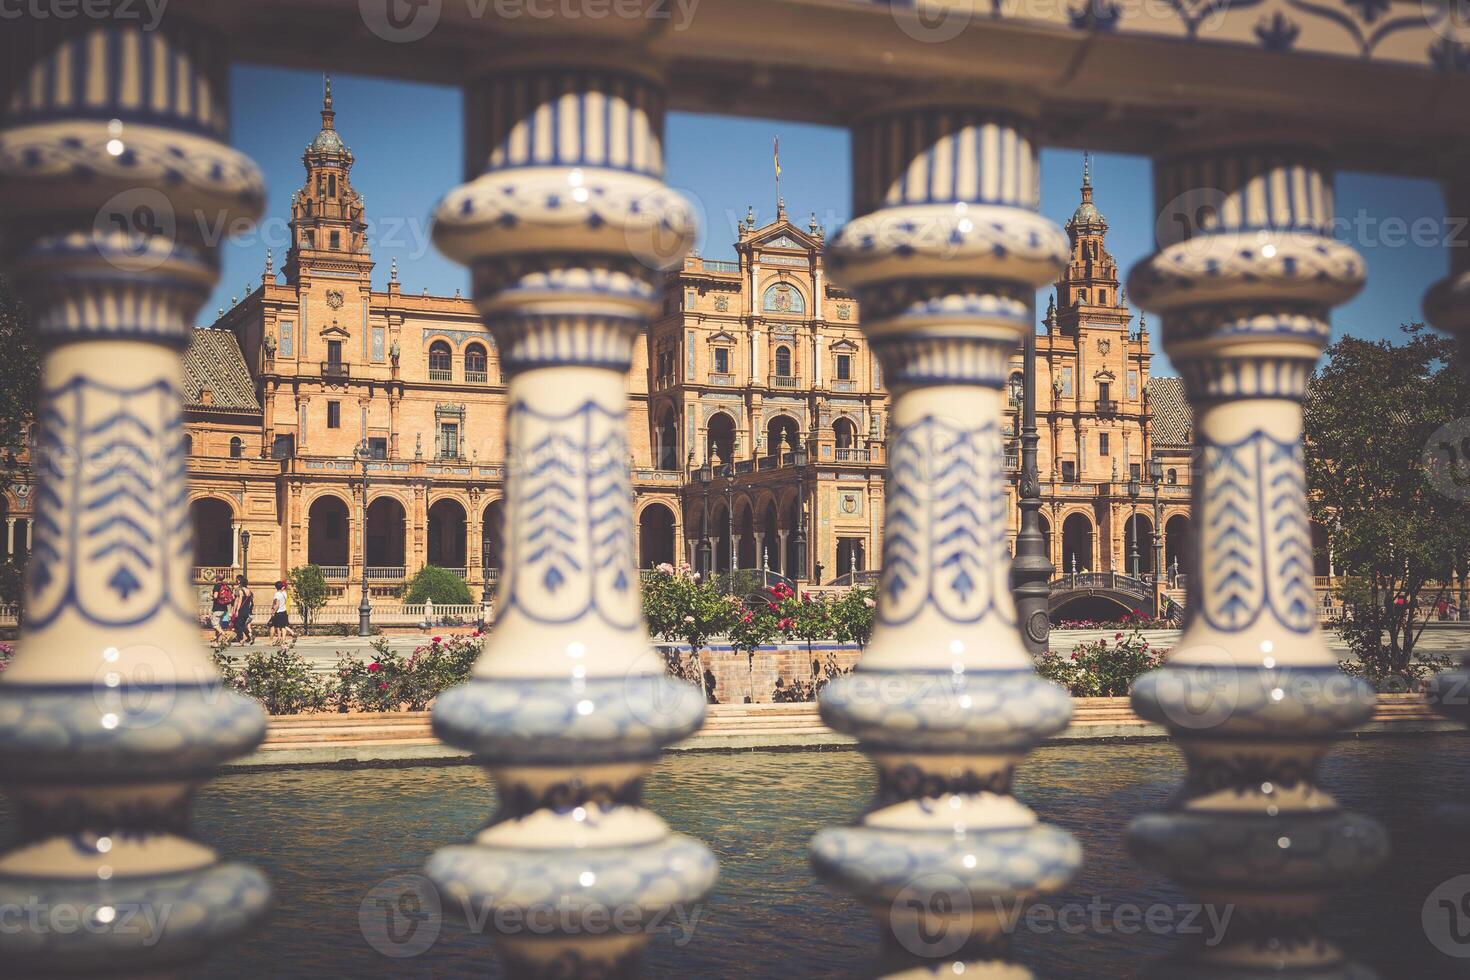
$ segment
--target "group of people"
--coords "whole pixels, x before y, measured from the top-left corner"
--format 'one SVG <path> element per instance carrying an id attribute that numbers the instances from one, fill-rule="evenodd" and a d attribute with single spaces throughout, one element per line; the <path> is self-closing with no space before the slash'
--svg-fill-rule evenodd
<path id="1" fill-rule="evenodd" d="M 232 585 L 223 573 L 216 580 L 211 593 L 211 622 L 216 642 L 229 636 L 228 630 L 233 630 L 234 643 L 253 644 L 256 639 L 252 623 L 255 597 L 244 576 L 239 574 Z M 289 594 L 286 581 L 280 580 L 275 583 L 268 623 L 271 644 L 280 647 L 297 636 L 289 624 Z"/>

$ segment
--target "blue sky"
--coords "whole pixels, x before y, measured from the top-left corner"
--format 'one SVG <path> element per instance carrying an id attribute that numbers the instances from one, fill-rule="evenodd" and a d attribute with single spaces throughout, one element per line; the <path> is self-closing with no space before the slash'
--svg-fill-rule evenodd
<path id="1" fill-rule="evenodd" d="M 461 98 L 456 89 L 339 75 L 333 77 L 337 127 L 356 156 L 352 183 L 366 199 L 377 289 L 387 282 L 391 260 L 397 258 L 404 291 L 446 294 L 468 289 L 468 272 L 439 255 L 430 242 L 429 214 L 442 193 L 462 181 Z M 736 223 L 753 204 L 759 224 L 775 216 L 775 194 L 771 156 L 772 136 L 780 134 L 784 193 L 790 217 L 804 227 L 812 211 L 830 233 L 850 216 L 848 140 L 845 130 L 767 120 L 675 114 L 668 120 L 667 181 L 695 201 L 703 218 L 702 254 L 712 258 L 732 258 Z M 1399 323 L 1418 318 L 1424 290 L 1448 270 L 1446 251 L 1436 243 L 1446 234 L 1440 191 L 1429 181 L 1345 173 L 1338 176 L 1337 209 L 1347 223 L 1345 236 L 1368 259 L 1369 284 L 1358 298 L 1335 311 L 1335 335 L 1397 337 Z M 278 270 L 285 254 L 290 195 L 304 180 L 300 155 L 320 126 L 321 76 L 314 73 L 239 65 L 234 68 L 234 143 L 264 169 L 268 186 L 267 216 L 258 230 L 225 247 L 222 279 L 200 321 L 211 322 L 215 310 L 259 283 L 267 246 L 274 246 Z M 1095 201 L 1110 223 L 1108 245 L 1124 270 L 1153 250 L 1150 169 L 1147 157 L 1103 154 L 1094 158 Z M 1065 222 L 1078 202 L 1082 154 L 1077 151 L 1044 150 L 1042 211 L 1058 224 Z M 1153 330 L 1157 373 L 1170 371 Z M 1414 230 L 1415 219 L 1433 219 Z"/>

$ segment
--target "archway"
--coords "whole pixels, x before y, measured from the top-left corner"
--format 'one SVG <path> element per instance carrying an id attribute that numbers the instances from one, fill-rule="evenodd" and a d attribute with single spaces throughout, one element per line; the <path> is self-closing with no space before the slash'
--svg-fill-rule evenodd
<path id="1" fill-rule="evenodd" d="M 713 550 L 711 569 L 716 572 L 729 570 L 730 566 L 731 529 L 729 523 L 729 511 L 722 501 L 712 505 L 709 521 L 709 534 Z"/>
<path id="2" fill-rule="evenodd" d="M 782 453 L 796 451 L 799 439 L 799 429 L 795 420 L 788 415 L 776 415 L 768 421 L 766 431 L 766 455 L 771 456 L 778 456 Z"/>
<path id="3" fill-rule="evenodd" d="M 674 564 L 675 516 L 671 509 L 660 503 L 651 503 L 642 510 L 639 517 L 639 565 L 643 568 L 652 568 L 662 563 Z"/>
<path id="4" fill-rule="evenodd" d="M 1072 572 L 1097 571 L 1093 547 L 1093 528 L 1091 522 L 1085 514 L 1075 513 L 1064 519 L 1062 534 L 1062 573 L 1067 574 Z"/>
<path id="5" fill-rule="evenodd" d="M 315 565 L 345 567 L 349 562 L 348 506 L 341 498 L 331 495 L 325 495 L 315 499 L 308 512 L 308 562 Z"/>
<path id="6" fill-rule="evenodd" d="M 466 568 L 467 532 L 467 519 L 464 507 L 456 499 L 442 498 L 431 506 L 428 513 L 428 537 L 427 560 L 429 564 L 450 569 L 462 569 Z"/>
<path id="7" fill-rule="evenodd" d="M 721 411 L 710 417 L 707 424 L 706 462 L 712 463 L 717 456 L 720 463 L 727 464 L 733 461 L 733 457 L 736 427 L 734 419 Z"/>
<path id="8" fill-rule="evenodd" d="M 366 563 L 369 568 L 389 568 L 397 569 L 405 567 L 406 513 L 400 501 L 391 496 L 382 496 L 372 501 L 368 508 L 366 518 Z"/>
<path id="9" fill-rule="evenodd" d="M 489 503 L 483 511 L 482 520 L 481 564 L 487 575 L 491 569 L 497 570 L 503 567 L 504 549 L 504 499 L 498 499 Z"/>
<path id="10" fill-rule="evenodd" d="M 831 571 L 834 578 L 865 570 L 865 543 L 862 538 L 852 537 L 838 538 L 837 557 L 837 568 Z"/>
<path id="11" fill-rule="evenodd" d="M 1172 577 L 1176 571 L 1180 574 L 1186 574 L 1190 571 L 1192 559 L 1192 543 L 1190 537 L 1191 526 L 1189 518 L 1181 514 L 1169 518 L 1165 523 L 1165 561 L 1169 575 Z"/>
<path id="12" fill-rule="evenodd" d="M 466 382 L 486 382 L 488 378 L 487 368 L 488 362 L 486 348 L 478 342 L 473 342 L 466 347 L 464 356 L 465 378 Z"/>
<path id="13" fill-rule="evenodd" d="M 228 503 L 216 498 L 203 498 L 193 501 L 190 508 L 194 532 L 194 563 L 196 567 L 227 568 L 233 566 L 232 510 Z"/>
<path id="14" fill-rule="evenodd" d="M 850 419 L 840 418 L 833 423 L 833 431 L 837 449 L 849 449 L 856 447 L 856 427 Z"/>
<path id="15" fill-rule="evenodd" d="M 1313 521 L 1310 526 L 1313 554 L 1313 575 L 1319 578 L 1329 578 L 1332 574 L 1332 553 L 1328 529 L 1318 521 Z"/>
<path id="16" fill-rule="evenodd" d="M 1123 615 L 1132 613 L 1134 606 L 1120 598 L 1105 594 L 1081 594 L 1054 606 L 1050 610 L 1053 621 L 1062 620 L 1103 622 L 1119 620 Z"/>
<path id="17" fill-rule="evenodd" d="M 763 553 L 758 559 L 762 568 L 769 566 L 770 570 L 780 573 L 784 572 L 783 555 L 780 545 L 778 513 L 774 500 L 772 500 L 767 502 L 761 517 L 760 523 L 763 535 Z"/>
<path id="18" fill-rule="evenodd" d="M 1137 536 L 1138 562 L 1138 573 L 1142 575 L 1152 574 L 1154 557 L 1153 528 L 1151 519 L 1142 513 L 1135 515 L 1130 511 L 1124 521 L 1125 533 L 1121 566 L 1127 574 L 1134 575 L 1133 553 L 1135 532 Z"/>
<path id="19" fill-rule="evenodd" d="M 1054 560 L 1052 548 L 1052 535 L 1050 521 L 1046 515 L 1038 513 L 1039 529 L 1044 542 L 1044 553 L 1050 560 Z"/>
<path id="20" fill-rule="evenodd" d="M 737 567 L 749 569 L 759 567 L 759 562 L 754 534 L 755 528 L 753 507 L 748 500 L 740 500 L 735 504 L 736 521 L 735 525 L 737 537 Z"/>
<path id="21" fill-rule="evenodd" d="M 676 411 L 671 407 L 666 407 L 661 414 L 654 431 L 655 442 L 654 451 L 656 469 L 663 470 L 680 470 L 678 451 L 678 425 Z"/>

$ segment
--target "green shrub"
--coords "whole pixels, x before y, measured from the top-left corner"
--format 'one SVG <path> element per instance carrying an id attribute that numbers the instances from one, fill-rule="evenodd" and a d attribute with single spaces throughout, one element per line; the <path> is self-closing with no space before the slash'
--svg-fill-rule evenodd
<path id="1" fill-rule="evenodd" d="M 1111 645 L 1106 638 L 1087 644 L 1079 644 L 1067 658 L 1049 649 L 1034 658 L 1037 672 L 1044 678 L 1065 687 L 1073 697 L 1096 697 L 1127 696 L 1134 681 L 1143 674 L 1164 665 L 1162 651 L 1153 649 L 1142 636 L 1140 626 L 1136 625 L 1126 634 L 1117 632 Z"/>
<path id="2" fill-rule="evenodd" d="M 428 601 L 442 605 L 466 605 L 475 603 L 469 588 L 463 579 L 446 569 L 426 564 L 405 586 L 405 603 L 418 604 Z"/>

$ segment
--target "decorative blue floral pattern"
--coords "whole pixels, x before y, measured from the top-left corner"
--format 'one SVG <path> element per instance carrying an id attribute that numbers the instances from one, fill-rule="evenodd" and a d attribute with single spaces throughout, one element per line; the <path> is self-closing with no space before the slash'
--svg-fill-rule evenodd
<path id="1" fill-rule="evenodd" d="M 508 532 L 514 559 L 507 562 L 501 595 L 505 613 L 515 610 L 541 624 L 570 623 L 592 612 L 615 629 L 634 630 L 641 623 L 634 568 L 630 479 L 624 414 L 589 400 L 565 414 L 546 414 L 517 398 L 508 411 L 509 445 L 515 506 Z"/>
<path id="2" fill-rule="evenodd" d="M 1198 495 L 1204 548 L 1201 559 L 1202 587 L 1197 591 L 1192 610 L 1216 630 L 1233 633 L 1247 630 L 1265 613 L 1291 632 L 1306 634 L 1316 628 L 1317 620 L 1310 525 L 1301 444 L 1295 440 L 1281 441 L 1259 430 L 1236 442 L 1222 445 L 1202 436 L 1200 448 L 1203 485 Z"/>
<path id="3" fill-rule="evenodd" d="M 188 507 L 180 392 L 164 379 L 133 387 L 112 385 L 81 375 L 43 393 L 36 530 L 29 571 L 28 626 L 42 629 L 69 608 L 97 626 L 119 627 L 137 625 L 167 610 L 192 623 L 195 615 L 185 590 L 172 588 L 192 561 L 192 537 Z M 104 568 L 105 590 L 80 590 L 77 573 L 83 563 Z"/>
<path id="4" fill-rule="evenodd" d="M 901 626 L 930 606 L 952 622 L 973 623 L 995 612 L 1007 623 L 1015 621 L 1005 581 L 1004 540 L 1006 523 L 1004 488 L 1000 478 L 1001 438 L 995 422 L 969 429 L 952 420 L 929 416 L 894 430 L 890 444 L 888 489 L 880 617 L 885 624 Z"/>

